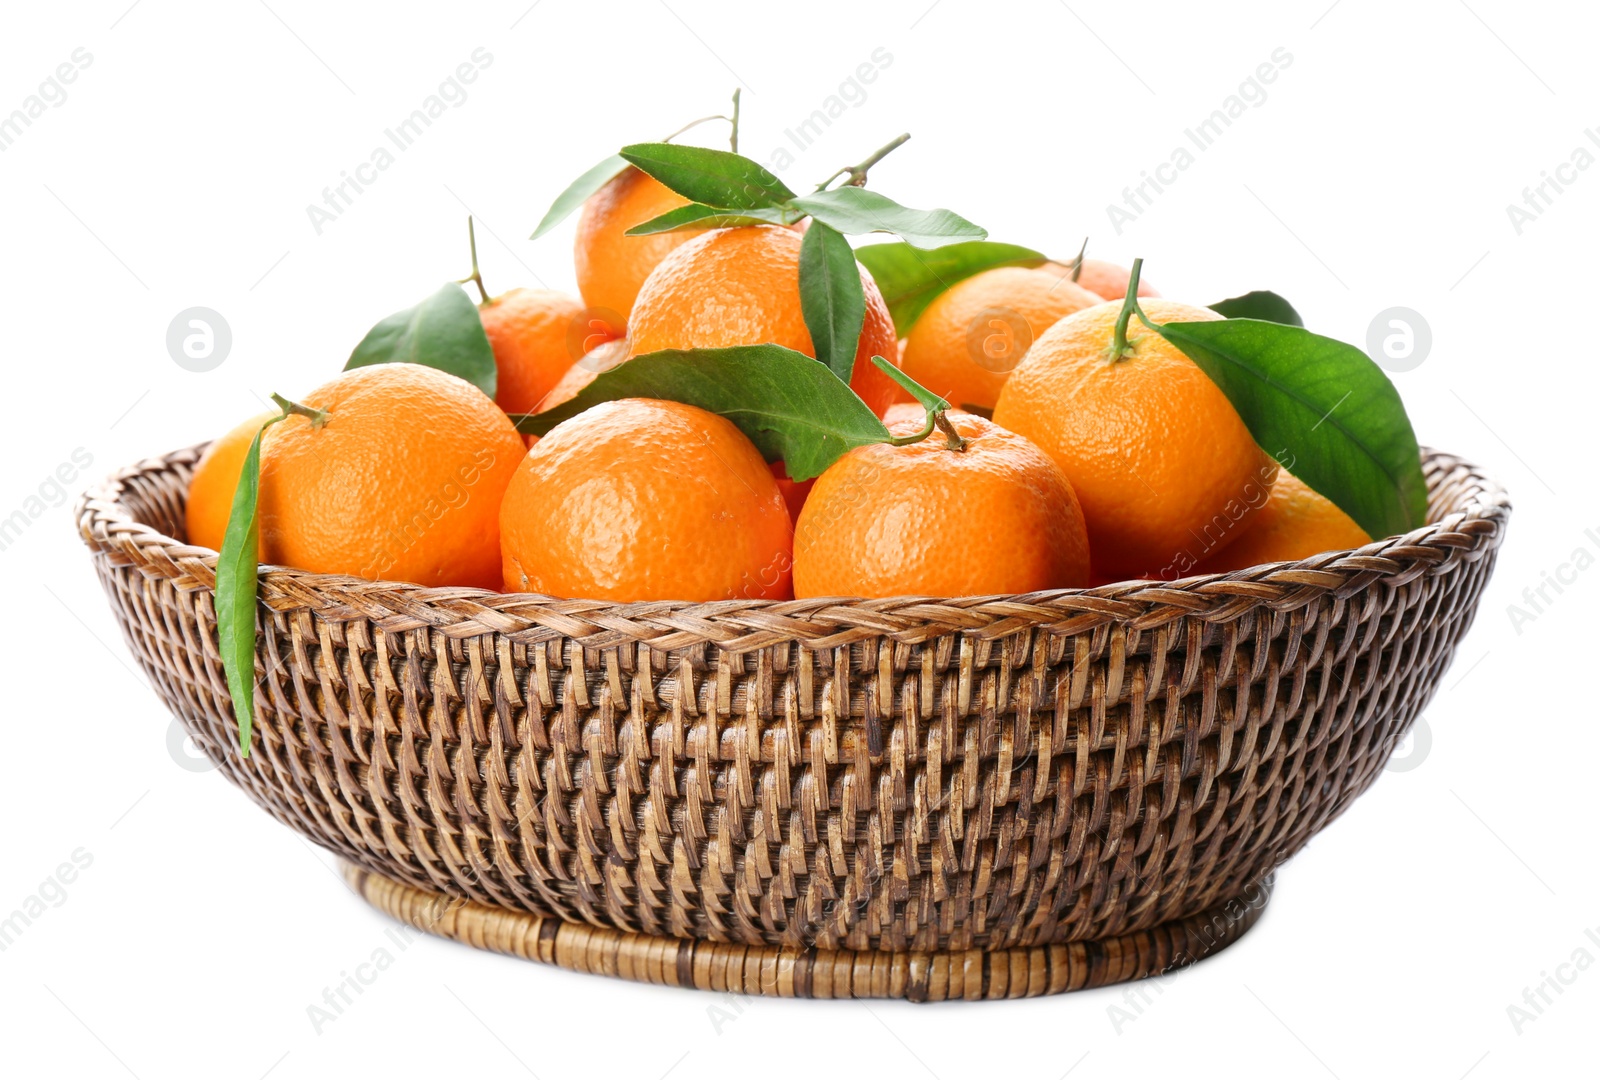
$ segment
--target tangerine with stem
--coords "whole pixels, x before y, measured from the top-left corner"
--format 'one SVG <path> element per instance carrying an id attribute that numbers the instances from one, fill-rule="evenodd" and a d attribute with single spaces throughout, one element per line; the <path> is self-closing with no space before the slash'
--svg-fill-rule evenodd
<path id="1" fill-rule="evenodd" d="M 1059 321 L 1037 341 L 1002 390 L 994 412 L 995 422 L 1034 441 L 1057 462 L 1074 485 L 1087 519 L 1097 578 L 1174 577 L 1244 534 L 1272 488 L 1277 463 L 1258 447 L 1226 395 L 1189 357 L 1152 329 L 1129 334 L 1129 318 L 1141 308 L 1135 292 L 1120 305 L 1094 306 Z M 1159 321 L 1208 321 L 1222 318 L 1213 311 L 1156 299 L 1142 309 Z M 1135 260 L 1135 284 L 1143 261 Z"/>
<path id="2" fill-rule="evenodd" d="M 936 411 L 917 418 L 907 406 L 897 406 L 887 425 L 896 440 L 852 449 L 821 474 L 801 511 L 795 533 L 794 585 L 796 597 L 960 596 L 1019 593 L 1087 585 L 1090 549 L 1083 515 L 1068 479 L 1047 455 L 1025 439 L 973 414 Z"/>
<path id="3" fill-rule="evenodd" d="M 477 387 L 439 370 L 409 363 L 385 363 L 346 371 L 296 404 L 281 402 L 292 414 L 268 428 L 262 440 L 259 504 L 261 561 L 316 572 L 412 582 L 432 586 L 457 585 L 493 589 L 500 583 L 497 517 L 501 498 L 526 448 L 509 419 Z"/>

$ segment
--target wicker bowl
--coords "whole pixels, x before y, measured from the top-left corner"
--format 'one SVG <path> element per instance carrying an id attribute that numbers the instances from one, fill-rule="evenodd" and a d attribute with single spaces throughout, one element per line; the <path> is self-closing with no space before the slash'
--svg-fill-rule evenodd
<path id="1" fill-rule="evenodd" d="M 1504 491 L 1455 456 L 1425 451 L 1430 524 L 1360 549 L 1222 575 L 1016 596 L 621 604 L 376 582 L 276 568 L 261 573 L 255 733 L 251 757 L 241 758 L 214 630 L 214 553 L 182 540 L 184 495 L 201 447 L 126 467 L 79 502 L 78 525 L 130 648 L 169 707 L 233 782 L 282 822 L 345 859 L 347 880 L 370 902 L 421 929 L 527 958 L 650 982 L 787 996 L 989 999 L 1051 993 L 1149 975 L 1202 958 L 1243 934 L 1266 903 L 1273 871 L 1369 786 L 1438 684 L 1473 616 L 1510 512 Z"/>

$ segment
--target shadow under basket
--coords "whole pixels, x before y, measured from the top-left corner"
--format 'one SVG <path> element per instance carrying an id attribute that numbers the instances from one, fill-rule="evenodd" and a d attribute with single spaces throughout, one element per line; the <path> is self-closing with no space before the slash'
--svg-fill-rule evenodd
<path id="1" fill-rule="evenodd" d="M 1457 457 L 1425 450 L 1429 525 L 1361 548 L 1219 575 L 1015 596 L 620 604 L 369 581 L 272 567 L 261 574 L 252 755 L 242 758 L 217 646 L 213 598 L 217 554 L 182 541 L 184 496 L 201 447 L 126 467 L 79 501 L 77 521 L 129 647 L 168 706 L 229 779 L 282 822 L 341 857 L 350 886 L 373 906 L 419 929 L 515 956 L 652 983 L 793 997 L 901 997 L 921 1001 L 1035 996 L 1149 976 L 1200 960 L 1237 939 L 1259 918 L 1276 869 L 1370 785 L 1439 683 L 1472 619 L 1510 513 L 1505 492 Z"/>

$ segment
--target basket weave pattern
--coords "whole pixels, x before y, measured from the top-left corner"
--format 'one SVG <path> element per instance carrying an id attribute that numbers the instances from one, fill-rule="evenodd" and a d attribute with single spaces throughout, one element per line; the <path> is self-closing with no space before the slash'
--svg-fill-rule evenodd
<path id="1" fill-rule="evenodd" d="M 1371 783 L 1442 677 L 1472 617 L 1510 511 L 1503 491 L 1446 453 L 1425 453 L 1431 524 L 1358 550 L 1210 578 L 981 599 L 614 604 L 423 587 L 274 569 L 261 574 L 256 734 L 250 759 L 240 758 L 214 629 L 214 553 L 182 542 L 183 500 L 198 448 L 125 468 L 79 503 L 78 524 L 130 648 L 170 708 L 238 786 L 287 825 L 360 867 L 427 893 L 622 933 L 797 950 L 1000 950 L 1107 939 L 1194 916 L 1243 893 L 1302 846 Z"/>

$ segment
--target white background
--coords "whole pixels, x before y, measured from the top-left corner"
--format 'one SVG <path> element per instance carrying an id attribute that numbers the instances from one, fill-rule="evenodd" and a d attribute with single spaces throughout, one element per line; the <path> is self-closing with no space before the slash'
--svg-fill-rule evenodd
<path id="1" fill-rule="evenodd" d="M 257 411 L 271 390 L 295 396 L 332 376 L 369 324 L 465 271 L 464 215 L 477 213 L 490 289 L 537 283 L 572 290 L 571 225 L 535 244 L 524 238 L 570 178 L 624 142 L 658 137 L 744 88 L 744 150 L 762 159 L 880 46 L 893 63 L 783 176 L 799 189 L 906 130 L 915 137 L 873 172 L 873 186 L 912 206 L 951 206 L 1005 239 L 1069 256 L 1088 233 L 1091 253 L 1125 262 L 1138 254 L 1165 295 L 1201 304 L 1256 287 L 1282 291 L 1318 330 L 1361 343 L 1376 312 L 1404 304 L 1430 322 L 1434 349 L 1420 368 L 1395 376 L 1422 440 L 1480 461 L 1514 493 L 1510 539 L 1475 626 L 1424 719 L 1432 738 L 1287 867 L 1263 921 L 1234 949 L 1159 984 L 989 1006 L 738 1001 L 566 973 L 428 938 L 413 944 L 339 1020 L 315 1031 L 306 1007 L 382 945 L 387 924 L 339 883 L 330 858 L 269 818 L 214 773 L 185 770 L 168 750 L 170 719 L 127 655 L 65 505 L 50 505 L 0 557 L 4 683 L 0 916 L 22 903 L 78 848 L 94 862 L 0 957 L 0 1068 L 12 1075 L 263 1077 L 376 1075 L 685 1077 L 731 1074 L 1087 1078 L 1135 1075 L 1505 1077 L 1593 1074 L 1600 963 L 1518 1032 L 1506 1009 L 1582 946 L 1600 961 L 1600 871 L 1595 868 L 1595 567 L 1519 628 L 1507 609 L 1581 547 L 1600 553 L 1594 470 L 1594 287 L 1600 168 L 1586 172 L 1518 235 L 1505 209 L 1600 127 L 1591 5 L 1474 0 L 1211 3 L 814 2 L 802 5 L 494 0 L 473 4 L 332 5 L 300 0 L 110 2 L 8 5 L 0 43 L 0 115 L 16 107 L 78 46 L 94 56 L 68 94 L 0 155 L 0 301 L 7 385 L 0 518 L 19 508 L 77 447 L 94 459 L 70 494 L 119 465 L 212 436 Z M 455 107 L 319 237 L 304 210 L 481 45 L 494 60 Z M 1294 57 L 1268 93 L 1119 236 L 1104 210 L 1280 46 Z M 163 343 L 172 316 L 199 304 L 223 313 L 235 340 L 226 363 L 204 375 L 179 369 Z"/>

